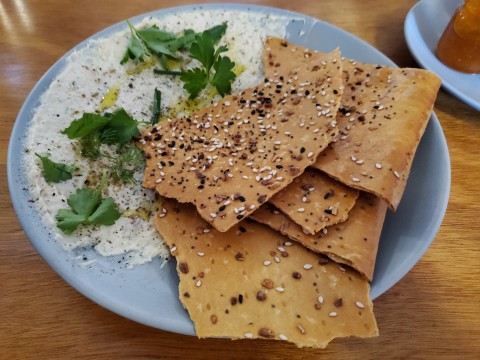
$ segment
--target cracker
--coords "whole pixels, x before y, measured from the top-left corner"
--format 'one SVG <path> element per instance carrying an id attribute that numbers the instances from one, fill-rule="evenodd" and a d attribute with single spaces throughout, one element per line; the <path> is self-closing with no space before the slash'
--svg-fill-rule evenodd
<path id="1" fill-rule="evenodd" d="M 371 194 L 361 192 L 346 221 L 326 228 L 318 234 L 312 235 L 305 234 L 300 226 L 295 223 L 271 204 L 266 204 L 249 217 L 254 220 L 267 225 L 316 252 L 324 254 L 336 261 L 353 267 L 371 281 L 373 276 L 377 251 L 384 219 L 386 214 L 387 206 L 383 200 Z"/>
<path id="2" fill-rule="evenodd" d="M 337 142 L 332 145 L 318 157 L 314 167 L 325 172 L 348 186 L 376 194 L 384 199 L 393 211 L 397 208 L 404 191 L 415 152 L 430 117 L 441 81 L 434 73 L 425 70 L 408 68 L 400 69 L 383 66 L 358 63 L 346 58 L 343 62 L 343 83 L 344 89 L 341 108 L 337 120 L 341 133 Z M 281 48 L 277 54 L 278 58 L 294 61 L 304 56 L 298 51 L 294 52 Z M 272 76 L 280 70 L 270 61 L 269 55 L 265 53 L 266 69 L 266 77 Z M 281 41 L 281 39 L 270 39 L 270 41 Z"/>
<path id="3" fill-rule="evenodd" d="M 336 114 L 341 96 L 341 64 L 339 51 L 310 58 L 302 58 L 288 64 L 280 63 L 283 71 L 269 81 L 235 95 L 228 96 L 187 118 L 163 121 L 143 132 L 138 142 L 146 154 L 147 161 L 143 184 L 146 188 L 155 188 L 161 195 L 194 204 L 202 217 L 220 231 L 226 231 L 236 223 L 246 217 L 302 173 L 306 167 L 313 164 L 317 156 L 332 140 L 337 133 L 336 122 L 332 114 Z M 320 96 L 328 105 L 328 112 L 318 112 L 314 95 Z M 278 49 L 272 46 L 269 51 L 274 54 Z M 277 47 L 290 46 L 285 41 Z"/>
<path id="4" fill-rule="evenodd" d="M 289 216 L 296 224 L 300 225 L 305 233 L 314 234 L 328 226 L 345 221 L 349 215 L 349 211 L 354 207 L 359 191 L 348 187 L 321 172 L 314 169 L 307 169 L 302 175 L 294 179 L 290 185 L 271 198 L 270 201 L 274 206 Z"/>
<path id="5" fill-rule="evenodd" d="M 378 332 L 369 295 L 369 283 L 354 270 L 340 265 L 314 253 L 265 226 L 252 222 L 245 221 L 236 225 L 226 233 L 219 233 L 200 217 L 193 206 L 165 199 L 164 208 L 155 219 L 157 228 L 170 248 L 177 261 L 177 268 L 180 279 L 179 296 L 195 325 L 196 332 L 199 337 L 225 337 L 233 339 L 258 338 L 289 341 L 300 347 L 311 347 L 324 348 L 333 338 L 346 336 L 369 337 L 377 336 Z"/>

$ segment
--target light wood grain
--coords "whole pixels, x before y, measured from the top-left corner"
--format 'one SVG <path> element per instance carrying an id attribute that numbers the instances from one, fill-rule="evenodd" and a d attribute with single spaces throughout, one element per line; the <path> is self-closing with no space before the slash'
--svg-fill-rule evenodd
<path id="1" fill-rule="evenodd" d="M 479 185 L 480 165 L 480 114 L 441 90 L 435 109 L 446 136 L 450 151 L 452 171 L 452 183 L 449 207 L 441 228 L 433 244 L 415 267 L 395 286 L 374 302 L 381 336 L 366 340 L 348 339 L 334 341 L 325 351 L 298 349 L 291 345 L 264 341 L 245 341 L 203 340 L 153 329 L 122 318 L 88 300 L 67 285 L 41 258 L 28 241 L 14 213 L 8 193 L 5 168 L 9 136 L 18 111 L 29 92 L 42 75 L 60 56 L 85 38 L 114 23 L 147 11 L 190 3 L 186 1 L 110 0 L 106 1 L 16 0 L 1 1 L 0 9 L 0 212 L 0 359 L 7 359 L 131 359 L 136 358 L 203 359 L 216 358 L 279 359 L 283 358 L 300 359 L 323 358 L 348 359 L 407 359 L 476 359 L 480 358 L 480 205 Z M 336 1 L 281 0 L 255 2 L 305 13 L 330 22 L 341 27 L 372 44 L 401 66 L 417 66 L 407 49 L 403 35 L 403 21 L 414 1 L 356 0 Z"/>

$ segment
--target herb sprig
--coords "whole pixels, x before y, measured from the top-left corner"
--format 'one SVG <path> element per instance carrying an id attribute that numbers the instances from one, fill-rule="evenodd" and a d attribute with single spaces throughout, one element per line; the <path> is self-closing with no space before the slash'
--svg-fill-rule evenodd
<path id="1" fill-rule="evenodd" d="M 128 24 L 132 33 L 129 47 L 120 63 L 124 64 L 130 59 L 141 61 L 147 56 L 153 54 L 158 56 L 163 69 L 154 69 L 154 74 L 167 75 L 179 75 L 184 84 L 184 88 L 188 91 L 190 100 L 196 98 L 203 89 L 210 85 L 214 87 L 221 96 L 231 93 L 231 85 L 237 76 L 233 71 L 235 64 L 229 57 L 220 55 L 229 49 L 225 46 L 220 46 L 215 50 L 215 46 L 226 32 L 227 26 L 226 22 L 199 33 L 189 29 L 184 31 L 183 35 L 176 37 L 172 33 L 161 30 L 156 26 L 138 30 L 129 21 Z M 168 58 L 178 59 L 180 50 L 187 50 L 191 58 L 199 61 L 202 66 L 185 71 L 177 71 L 168 69 L 167 62 Z"/>
<path id="2" fill-rule="evenodd" d="M 72 179 L 72 173 L 76 170 L 76 166 L 67 164 L 57 163 L 48 158 L 52 155 L 48 153 L 43 155 L 36 153 L 34 154 L 39 157 L 42 163 L 43 175 L 46 181 L 50 183 L 57 183 L 68 180 Z"/>
<path id="3" fill-rule="evenodd" d="M 76 193 L 69 196 L 67 200 L 70 209 L 60 209 L 56 215 L 57 225 L 66 235 L 72 234 L 80 225 L 113 225 L 121 215 L 117 209 L 114 200 L 110 197 L 103 199 L 101 194 L 106 182 L 106 176 L 103 176 L 101 183 L 95 192 L 88 188 L 77 189 Z"/>
<path id="4" fill-rule="evenodd" d="M 198 67 L 181 74 L 180 77 L 184 84 L 184 88 L 190 93 L 190 99 L 194 98 L 209 84 L 215 87 L 221 96 L 228 94 L 231 90 L 231 83 L 235 80 L 236 74 L 232 71 L 235 65 L 228 57 L 219 55 L 229 50 L 226 46 L 221 46 L 215 49 L 213 40 L 208 32 L 204 32 L 200 35 L 196 36 L 195 40 L 190 49 L 190 56 L 200 62 L 204 68 Z M 212 76 L 212 67 L 215 71 Z"/>

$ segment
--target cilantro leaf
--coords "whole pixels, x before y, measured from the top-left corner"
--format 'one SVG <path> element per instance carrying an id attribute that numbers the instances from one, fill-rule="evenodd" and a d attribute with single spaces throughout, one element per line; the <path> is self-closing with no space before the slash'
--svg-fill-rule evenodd
<path id="1" fill-rule="evenodd" d="M 50 182 L 57 183 L 68 180 L 72 178 L 72 172 L 77 168 L 73 165 L 69 165 L 65 164 L 57 163 L 48 158 L 52 155 L 47 153 L 43 156 L 37 153 L 34 154 L 41 159 L 43 170 L 43 175 L 46 181 L 50 183 Z"/>
<path id="2" fill-rule="evenodd" d="M 136 136 L 140 133 L 137 126 L 137 122 L 122 108 L 120 108 L 109 114 L 107 116 L 108 121 L 105 125 L 105 127 L 101 130 L 104 135 L 101 141 L 106 144 L 117 144 L 121 146 L 131 141 L 132 137 Z M 105 136 L 106 132 L 108 136 Z"/>
<path id="3" fill-rule="evenodd" d="M 57 225 L 66 235 L 71 234 L 81 225 L 112 225 L 121 215 L 118 211 L 112 198 L 101 199 L 101 189 L 104 185 L 100 185 L 99 189 L 95 193 L 90 189 L 87 188 L 77 189 L 76 193 L 69 196 L 67 202 L 71 209 L 60 209 L 56 215 Z"/>
<path id="4" fill-rule="evenodd" d="M 146 50 L 143 44 L 137 35 L 136 30 L 131 23 L 127 20 L 129 26 L 131 31 L 131 37 L 130 42 L 126 51 L 120 63 L 120 64 L 124 64 L 130 59 L 141 61 L 143 61 L 143 58 L 146 54 Z"/>
<path id="5" fill-rule="evenodd" d="M 84 113 L 81 118 L 73 121 L 70 125 L 60 133 L 67 135 L 69 139 L 81 138 L 103 127 L 107 124 L 109 120 L 102 116 L 97 114 L 91 113 Z"/>
<path id="6" fill-rule="evenodd" d="M 196 69 L 186 71 L 180 75 L 180 79 L 184 82 L 184 87 L 190 94 L 189 98 L 194 99 L 200 92 L 202 90 L 207 86 L 208 82 L 208 78 L 207 73 L 203 70 L 199 68 L 194 68 Z"/>
<path id="7" fill-rule="evenodd" d="M 231 83 L 235 80 L 236 76 L 233 70 L 235 63 L 231 61 L 228 57 L 219 57 L 214 65 L 215 73 L 213 78 L 211 82 L 221 96 L 225 96 L 231 92 Z"/>

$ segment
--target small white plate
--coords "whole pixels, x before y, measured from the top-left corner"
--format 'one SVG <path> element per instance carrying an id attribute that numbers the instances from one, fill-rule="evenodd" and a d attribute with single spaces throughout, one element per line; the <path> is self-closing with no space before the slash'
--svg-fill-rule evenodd
<path id="1" fill-rule="evenodd" d="M 442 84 L 445 89 L 465 103 L 480 111 L 480 74 L 466 74 L 452 69 L 442 63 L 435 55 L 435 50 L 438 42 L 444 30 L 451 18 L 455 10 L 463 1 L 461 0 L 422 0 L 415 5 L 409 12 L 405 20 L 404 31 L 407 44 L 412 54 L 421 66 L 436 73 L 442 80 Z"/>

